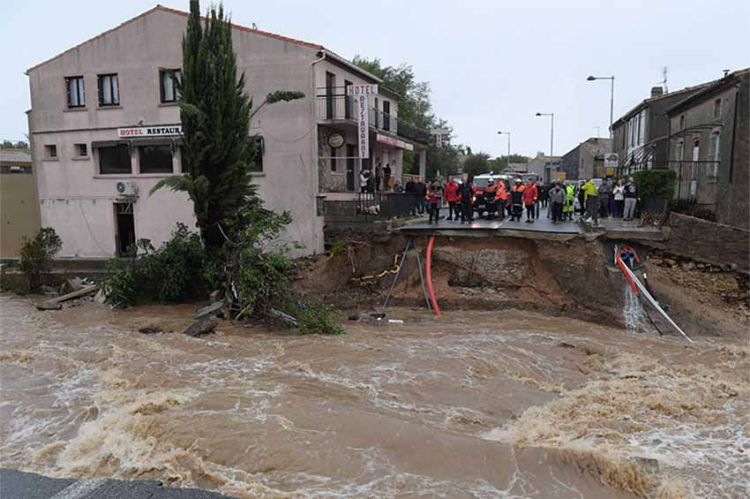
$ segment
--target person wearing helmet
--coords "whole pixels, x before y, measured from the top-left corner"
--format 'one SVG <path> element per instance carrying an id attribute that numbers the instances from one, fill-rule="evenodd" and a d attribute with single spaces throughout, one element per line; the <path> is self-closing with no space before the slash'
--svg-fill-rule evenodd
<path id="1" fill-rule="evenodd" d="M 525 188 L 520 178 L 516 178 L 514 181 L 514 185 L 511 189 L 511 221 L 520 221 L 523 209 L 523 195 Z"/>

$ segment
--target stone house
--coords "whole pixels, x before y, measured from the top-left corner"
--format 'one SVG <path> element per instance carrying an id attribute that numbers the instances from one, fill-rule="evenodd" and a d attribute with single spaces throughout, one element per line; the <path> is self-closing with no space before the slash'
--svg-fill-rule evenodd
<path id="1" fill-rule="evenodd" d="M 613 176 L 616 172 L 607 172 L 604 168 L 604 155 L 611 151 L 611 140 L 607 138 L 593 137 L 582 142 L 562 156 L 561 165 L 561 171 L 566 172 L 566 179 L 573 180 L 596 177 L 601 178 L 605 178 L 608 176 Z"/>
<path id="2" fill-rule="evenodd" d="M 630 110 L 612 124 L 612 151 L 618 155 L 618 169 L 617 176 L 623 176 L 640 170 L 667 167 L 669 143 L 669 121 L 666 115 L 667 110 L 680 101 L 701 90 L 706 85 L 700 85 L 665 94 L 662 86 L 652 87 L 650 97 L 644 100 Z"/>
<path id="3" fill-rule="evenodd" d="M 679 202 L 695 205 L 698 209 L 712 213 L 717 222 L 748 229 L 750 221 L 750 68 L 728 74 L 723 78 L 705 85 L 701 91 L 692 94 L 667 110 L 670 126 L 669 166 L 677 173 L 678 180 L 675 195 Z"/>

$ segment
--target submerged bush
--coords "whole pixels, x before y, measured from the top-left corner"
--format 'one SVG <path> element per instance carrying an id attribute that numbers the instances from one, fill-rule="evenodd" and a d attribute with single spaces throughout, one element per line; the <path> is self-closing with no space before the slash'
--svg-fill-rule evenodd
<path id="1" fill-rule="evenodd" d="M 62 247 L 62 241 L 53 228 L 45 227 L 39 230 L 32 238 L 24 237 L 22 246 L 19 253 L 20 259 L 19 269 L 27 276 L 30 291 L 37 291 L 41 285 L 41 280 L 43 275 L 50 272 L 54 257 Z"/>
<path id="2" fill-rule="evenodd" d="M 106 303 L 116 306 L 128 306 L 150 302 L 181 302 L 205 298 L 212 289 L 225 290 L 224 296 L 231 296 L 231 319 L 244 318 L 296 324 L 301 333 L 341 334 L 343 330 L 334 322 L 331 309 L 292 291 L 289 274 L 293 264 L 284 250 L 269 251 L 265 249 L 271 238 L 276 236 L 289 218 L 285 215 L 266 214 L 262 220 L 257 220 L 244 232 L 241 241 L 231 241 L 219 251 L 207 253 L 198 234 L 189 232 L 185 225 L 179 223 L 170 239 L 156 250 L 148 240 L 142 239 L 131 249 L 132 255 L 125 259 L 113 259 L 108 264 L 108 276 L 105 282 Z M 288 317 L 287 322 L 279 317 Z"/>
<path id="3" fill-rule="evenodd" d="M 173 237 L 156 250 L 148 239 L 141 239 L 130 250 L 132 255 L 125 259 L 113 259 L 108 264 L 108 276 L 105 282 L 107 293 L 106 303 L 117 306 L 126 306 L 149 302 L 179 302 L 203 298 L 209 291 L 210 285 L 205 272 L 205 252 L 198 234 L 190 232 L 184 224 L 178 224 L 171 236 Z"/>

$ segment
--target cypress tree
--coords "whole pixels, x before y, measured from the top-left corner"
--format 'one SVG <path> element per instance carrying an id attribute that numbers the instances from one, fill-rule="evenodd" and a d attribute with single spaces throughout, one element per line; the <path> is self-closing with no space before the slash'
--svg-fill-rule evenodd
<path id="1" fill-rule="evenodd" d="M 163 179 L 151 191 L 167 186 L 173 190 L 186 192 L 192 201 L 197 222 L 204 245 L 209 252 L 222 248 L 227 239 L 234 240 L 248 220 L 252 209 L 262 209 L 256 186 L 251 183 L 250 169 L 256 150 L 248 133 L 252 100 L 244 93 L 245 75 L 237 76 L 236 55 L 233 50 L 231 24 L 221 5 L 210 7 L 204 23 L 201 19 L 199 1 L 191 0 L 186 32 L 182 42 L 183 63 L 181 81 L 176 82 L 180 94 L 179 101 L 182 126 L 183 155 L 182 160 L 184 174 Z"/>

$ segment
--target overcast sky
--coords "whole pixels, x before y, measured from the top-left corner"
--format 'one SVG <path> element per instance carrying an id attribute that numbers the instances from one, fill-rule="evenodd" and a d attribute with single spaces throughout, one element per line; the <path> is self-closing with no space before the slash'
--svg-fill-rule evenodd
<path id="1" fill-rule="evenodd" d="M 366 2 L 291 0 L 258 1 L 223 0 L 234 22 L 324 45 L 350 60 L 355 54 L 381 58 L 386 65 L 411 64 L 418 79 L 431 82 L 434 111 L 454 127 L 455 141 L 495 155 L 506 153 L 507 137 L 496 135 L 498 130 L 512 131 L 512 151 L 532 155 L 537 151 L 549 152 L 549 118 L 534 116 L 536 112 L 555 112 L 555 153 L 562 155 L 587 137 L 609 134 L 609 81 L 586 82 L 587 75 L 615 75 L 615 118 L 648 96 L 650 87 L 662 81 L 662 67 L 669 67 L 668 88 L 674 90 L 717 78 L 724 68 L 734 70 L 750 66 L 750 0 L 631 0 L 625 1 L 595 0 L 371 0 Z M 0 21 L 0 44 L 4 53 L 0 83 L 0 138 L 23 140 L 27 131 L 25 111 L 30 107 L 26 69 L 155 6 L 154 0 L 105 1 L 101 0 L 3 0 Z M 160 0 L 161 4 L 188 11 L 188 0 Z M 210 2 L 202 1 L 203 11 Z"/>

